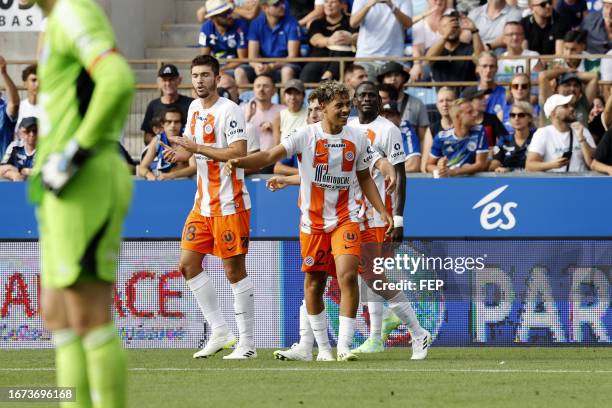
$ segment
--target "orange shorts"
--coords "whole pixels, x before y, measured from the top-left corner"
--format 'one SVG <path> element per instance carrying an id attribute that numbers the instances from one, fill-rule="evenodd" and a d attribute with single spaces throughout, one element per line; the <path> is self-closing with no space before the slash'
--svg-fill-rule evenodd
<path id="1" fill-rule="evenodd" d="M 348 222 L 338 227 L 330 233 L 310 234 L 300 232 L 300 237 L 301 253 L 303 260 L 301 268 L 303 272 L 335 272 L 334 256 L 345 255 L 352 255 L 360 257 L 361 253 L 360 230 L 358 223 Z"/>
<path id="2" fill-rule="evenodd" d="M 393 257 L 393 245 L 385 235 L 386 229 L 385 227 L 375 227 L 373 228 L 367 228 L 361 231 L 362 243 L 362 257 L 360 263 L 359 272 L 363 279 L 372 279 L 376 277 L 371 270 L 373 270 L 372 265 L 374 258 L 381 257 Z"/>
<path id="3" fill-rule="evenodd" d="M 246 210 L 235 214 L 225 216 L 209 217 L 202 216 L 198 213 L 191 211 L 186 220 L 182 235 L 181 248 L 183 249 L 205 254 L 212 254 L 223 259 L 247 253 L 248 249 L 250 233 L 250 210 Z"/>
<path id="4" fill-rule="evenodd" d="M 361 231 L 361 239 L 362 243 L 382 243 L 386 241 L 385 233 L 387 229 L 384 227 L 376 227 L 372 228 L 367 228 Z"/>

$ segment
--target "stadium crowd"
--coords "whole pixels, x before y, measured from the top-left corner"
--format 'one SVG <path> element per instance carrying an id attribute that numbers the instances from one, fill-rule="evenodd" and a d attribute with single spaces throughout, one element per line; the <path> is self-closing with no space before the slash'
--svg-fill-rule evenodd
<path id="1" fill-rule="evenodd" d="M 248 152 L 269 150 L 289 134 L 306 125 L 317 108 L 316 100 L 308 102 L 312 84 L 342 79 L 352 92 L 365 80 L 377 82 L 382 114 L 400 128 L 407 158 L 405 172 L 425 172 L 444 177 L 490 171 L 502 173 L 513 171 L 585 172 L 591 170 L 612 175 L 612 98 L 609 86 L 598 82 L 612 80 L 612 58 L 593 58 L 591 54 L 612 54 L 612 0 L 491 0 L 487 2 L 476 0 L 321 0 L 307 1 L 263 0 L 207 0 L 196 15 L 202 25 L 199 33 L 193 33 L 202 54 L 224 59 L 218 88 L 219 94 L 239 104 L 245 115 L 249 137 Z M 163 153 L 172 136 L 182 135 L 192 97 L 178 92 L 183 79 L 176 65 L 166 63 L 159 69 L 157 83 L 162 96 L 149 102 L 142 123 L 144 150 L 136 163 L 120 144 L 120 148 L 137 175 L 151 181 L 193 176 L 196 172 L 195 162 L 167 163 Z M 20 181 L 28 177 L 35 156 L 37 129 L 37 85 L 35 64 L 24 69 L 21 77 L 28 96 L 21 101 L 14 82 L 7 73 L 5 60 L 0 56 L 0 72 L 7 95 L 0 98 L 0 179 Z M 461 83 L 475 81 L 477 86 L 445 86 L 436 88 L 436 104 L 427 105 L 407 89 L 422 81 Z M 460 60 L 417 60 L 411 63 L 371 61 L 348 64 L 342 73 L 338 57 L 472 57 Z M 263 172 L 289 175 L 297 173 L 296 159 L 286 159 Z M 303 63 L 285 62 L 285 58 L 318 57 L 320 61 Z M 261 57 L 274 58 L 275 62 L 240 62 L 231 60 Z M 556 54 L 559 58 L 537 58 Z M 358 115 L 354 107 L 350 116 Z"/>

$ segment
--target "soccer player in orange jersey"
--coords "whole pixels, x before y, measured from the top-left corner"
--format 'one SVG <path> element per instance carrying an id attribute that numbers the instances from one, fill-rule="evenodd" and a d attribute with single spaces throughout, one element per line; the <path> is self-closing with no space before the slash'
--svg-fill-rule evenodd
<path id="1" fill-rule="evenodd" d="M 323 296 L 330 264 L 333 259 L 341 292 L 340 317 L 337 357 L 337 361 L 351 361 L 358 357 L 350 351 L 354 330 L 354 324 L 359 298 L 357 276 L 361 251 L 360 229 L 361 219 L 361 209 L 360 196 L 365 195 L 389 226 L 388 233 L 393 228 L 393 220 L 385 208 L 377 189 L 370 175 L 370 167 L 375 157 L 373 150 L 363 132 L 346 126 L 351 105 L 348 87 L 335 82 L 326 82 L 319 89 L 319 102 L 323 111 L 323 120 L 299 130 L 283 140 L 281 144 L 267 151 L 229 160 L 224 168 L 227 173 L 241 168 L 258 169 L 294 154 L 298 155 L 301 181 L 300 188 L 300 204 L 301 214 L 300 233 L 301 251 L 303 259 L 302 271 L 306 273 L 304 285 L 308 317 L 320 350 L 324 349 L 328 354 L 327 325 L 324 309 Z"/>
<path id="2" fill-rule="evenodd" d="M 219 77 L 219 62 L 212 56 L 198 56 L 192 61 L 191 74 L 193 87 L 198 97 L 190 105 L 187 124 L 183 137 L 171 137 L 171 141 L 181 147 L 176 149 L 167 148 L 166 156 L 168 160 L 184 160 L 194 154 L 197 162 L 197 190 L 193 208 L 188 216 L 183 230 L 179 268 L 212 330 L 212 335 L 203 349 L 194 354 L 194 358 L 206 358 L 234 345 L 236 339 L 229 329 L 222 315 L 213 283 L 201 266 L 205 255 L 212 254 L 221 258 L 234 295 L 234 307 L 239 333 L 239 342 L 232 353 L 222 358 L 227 359 L 247 359 L 256 357 L 253 333 L 254 311 L 254 288 L 245 268 L 245 256 L 248 250 L 250 223 L 250 198 L 244 182 L 244 173 L 242 168 L 230 173 L 222 171 L 228 160 L 245 156 L 247 151 L 247 139 L 244 116 L 238 105 L 228 99 L 218 96 L 216 88 Z"/>

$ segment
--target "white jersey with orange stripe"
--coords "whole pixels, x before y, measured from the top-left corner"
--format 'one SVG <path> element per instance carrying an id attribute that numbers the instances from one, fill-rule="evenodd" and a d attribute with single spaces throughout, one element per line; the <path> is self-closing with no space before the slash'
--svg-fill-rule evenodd
<path id="1" fill-rule="evenodd" d="M 358 118 L 351 119 L 348 123 L 348 126 L 360 129 L 365 132 L 367 138 L 376 152 L 386 159 L 393 165 L 405 162 L 406 158 L 400 129 L 387 119 L 379 115 L 374 121 L 366 124 L 361 124 Z M 371 174 L 381 197 L 389 214 L 393 214 L 393 204 L 395 197 L 395 193 L 387 195 L 384 177 L 377 168 L 371 166 Z M 380 215 L 364 197 L 362 202 L 366 203 L 364 228 L 386 227 Z"/>
<path id="2" fill-rule="evenodd" d="M 299 171 L 301 178 L 299 206 L 301 211 L 301 231 L 305 233 L 319 233 L 332 231 L 344 222 L 362 223 L 361 204 L 362 191 L 359 186 L 356 173 L 369 168 L 374 158 L 372 149 L 363 131 L 345 126 L 339 134 L 333 135 L 324 132 L 319 122 L 300 129 L 281 141 L 287 152 L 287 158 L 297 154 Z"/>
<path id="3" fill-rule="evenodd" d="M 225 175 L 223 170 L 225 163 L 213 160 L 201 154 L 196 154 L 197 172 L 197 190 L 193 210 L 204 216 L 222 216 L 234 214 L 251 208 L 250 197 L 244 181 L 244 169 L 237 169 L 229 176 Z M 233 102 L 221 96 L 212 107 L 205 109 L 199 99 L 194 99 L 189 108 L 187 125 L 183 137 L 189 137 L 198 144 L 218 148 L 226 148 L 234 142 L 247 139 L 245 120 L 242 110 Z"/>

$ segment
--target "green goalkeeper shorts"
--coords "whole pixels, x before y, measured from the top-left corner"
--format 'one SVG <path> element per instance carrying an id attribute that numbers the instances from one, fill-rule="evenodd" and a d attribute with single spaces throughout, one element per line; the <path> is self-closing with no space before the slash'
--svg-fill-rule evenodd
<path id="1" fill-rule="evenodd" d="M 89 158 L 69 183 L 59 197 L 50 192 L 45 192 L 37 213 L 39 224 L 42 265 L 42 286 L 50 288 L 63 288 L 68 287 L 82 280 L 100 280 L 110 282 L 114 281 L 121 240 L 122 225 L 130 203 L 132 194 L 132 180 L 126 164 L 116 151 L 107 149 Z"/>

